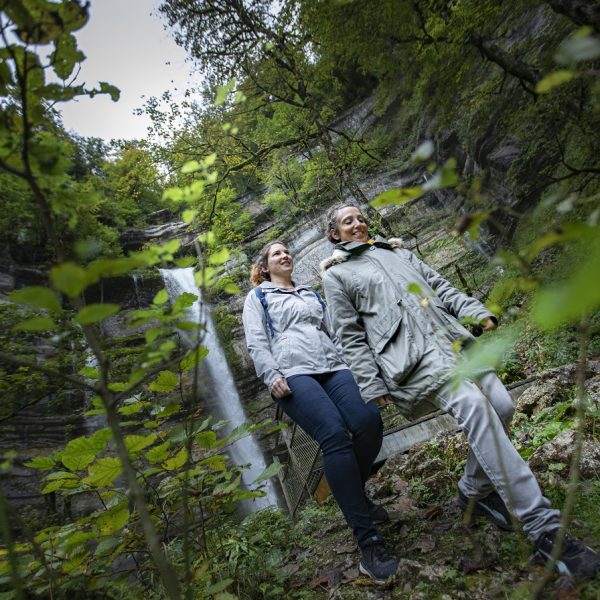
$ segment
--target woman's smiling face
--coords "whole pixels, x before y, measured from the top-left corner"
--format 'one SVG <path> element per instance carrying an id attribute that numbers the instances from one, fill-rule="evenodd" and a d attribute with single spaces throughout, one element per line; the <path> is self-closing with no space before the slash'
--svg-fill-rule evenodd
<path id="1" fill-rule="evenodd" d="M 368 225 L 363 215 L 359 209 L 353 206 L 348 206 L 340 209 L 337 219 L 337 234 L 340 242 L 354 241 L 363 242 L 367 242 L 369 238 L 368 233 Z"/>
<path id="2" fill-rule="evenodd" d="M 290 277 L 293 270 L 293 259 L 286 247 L 282 244 L 277 243 L 269 248 L 268 254 L 266 271 L 270 274 L 271 278 L 276 277 Z"/>

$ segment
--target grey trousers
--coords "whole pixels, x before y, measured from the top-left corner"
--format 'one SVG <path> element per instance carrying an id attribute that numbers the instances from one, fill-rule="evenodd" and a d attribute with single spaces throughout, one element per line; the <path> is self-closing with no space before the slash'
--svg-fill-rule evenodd
<path id="1" fill-rule="evenodd" d="M 529 539 L 534 541 L 544 532 L 556 529 L 560 523 L 560 514 L 558 510 L 552 509 L 549 500 L 543 496 L 536 479 L 528 465 L 519 454 L 508 436 L 507 429 L 514 413 L 514 406 L 506 388 L 493 372 L 482 376 L 477 385 L 470 381 L 463 381 L 456 389 L 447 384 L 436 395 L 435 402 L 440 408 L 453 416 L 467 437 L 470 447 L 465 470 L 458 487 L 464 495 L 470 498 L 482 498 L 496 489 L 510 511 L 519 521 Z"/>

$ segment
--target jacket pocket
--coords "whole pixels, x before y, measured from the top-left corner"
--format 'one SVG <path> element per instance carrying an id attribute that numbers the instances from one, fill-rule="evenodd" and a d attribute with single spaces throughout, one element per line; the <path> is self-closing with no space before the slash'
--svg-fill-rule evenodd
<path id="1" fill-rule="evenodd" d="M 368 334 L 371 346 L 374 352 L 379 353 L 383 352 L 386 345 L 393 339 L 401 324 L 402 320 L 402 314 L 398 307 L 394 308 L 379 316 L 375 322 L 368 328 Z"/>

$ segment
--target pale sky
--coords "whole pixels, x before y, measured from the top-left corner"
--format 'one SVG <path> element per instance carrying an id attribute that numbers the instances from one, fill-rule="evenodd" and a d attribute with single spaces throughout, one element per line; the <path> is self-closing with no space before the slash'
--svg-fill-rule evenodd
<path id="1" fill-rule="evenodd" d="M 130 139 L 146 137 L 149 117 L 133 115 L 133 110 L 144 105 L 144 97 L 159 96 L 165 91 L 178 89 L 180 94 L 193 82 L 185 51 L 178 47 L 164 28 L 157 9 L 159 0 L 91 0 L 90 18 L 86 26 L 76 33 L 79 48 L 86 56 L 76 83 L 85 84 L 86 88 L 98 87 L 98 81 L 105 81 L 116 86 L 121 92 L 120 100 L 115 103 L 106 95 L 98 95 L 91 99 L 85 97 L 63 104 L 62 112 L 65 128 L 85 137 L 118 138 Z"/>

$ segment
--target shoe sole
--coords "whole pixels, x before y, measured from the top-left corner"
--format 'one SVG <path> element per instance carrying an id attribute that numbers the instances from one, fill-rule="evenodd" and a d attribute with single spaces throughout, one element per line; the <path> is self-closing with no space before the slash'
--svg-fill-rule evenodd
<path id="1" fill-rule="evenodd" d="M 371 578 L 375 584 L 380 585 L 384 585 L 388 583 L 391 577 L 395 575 L 391 575 L 385 579 L 381 579 L 374 576 L 367 568 L 363 566 L 362 561 L 359 565 L 359 572 L 362 574 L 367 576 Z"/>
<path id="2" fill-rule="evenodd" d="M 466 526 L 473 527 L 477 524 L 475 522 L 477 517 L 483 517 L 487 519 L 503 531 L 512 532 L 514 531 L 513 523 L 506 523 L 500 513 L 482 505 L 474 504 L 469 516 L 470 518 L 468 523 L 466 522 L 467 516 L 468 505 L 463 505 L 459 498 L 458 505 L 463 510 Z"/>
<path id="3" fill-rule="evenodd" d="M 595 578 L 600 571 L 600 569 L 596 569 L 593 573 L 574 573 L 566 564 L 566 563 L 559 558 L 555 560 L 554 569 L 558 574 L 559 576 L 568 577 L 579 582 L 588 581 Z M 533 555 L 532 564 L 543 567 L 551 560 L 551 554 L 541 549 L 537 549 Z"/>

